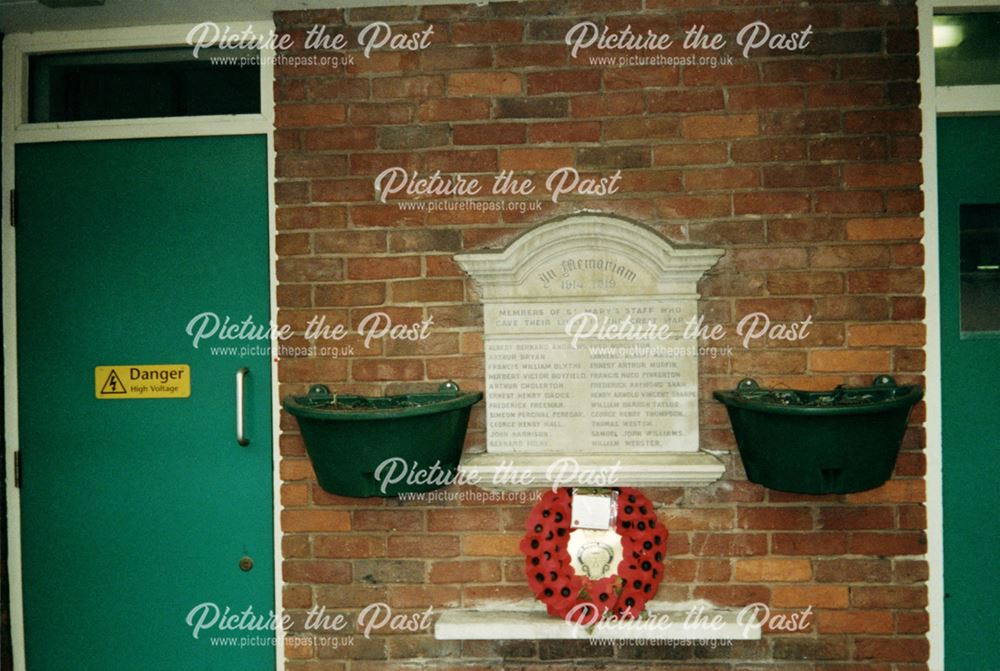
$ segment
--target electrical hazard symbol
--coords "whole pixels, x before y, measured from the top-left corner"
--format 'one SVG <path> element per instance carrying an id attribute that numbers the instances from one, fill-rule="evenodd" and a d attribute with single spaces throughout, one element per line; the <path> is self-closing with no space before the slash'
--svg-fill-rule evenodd
<path id="1" fill-rule="evenodd" d="M 148 365 L 135 365 L 95 366 L 94 374 L 96 399 L 185 398 L 190 396 L 191 389 L 190 374 L 190 366 L 186 364 L 160 364 Z"/>

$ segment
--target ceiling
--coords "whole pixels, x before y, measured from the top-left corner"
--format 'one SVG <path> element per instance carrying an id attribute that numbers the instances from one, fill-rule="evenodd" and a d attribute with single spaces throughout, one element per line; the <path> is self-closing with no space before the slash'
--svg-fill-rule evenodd
<path id="1" fill-rule="evenodd" d="M 143 25 L 199 23 L 204 21 L 269 20 L 275 10 L 285 10 L 368 6 L 453 3 L 457 0 L 423 0 L 416 2 L 401 0 L 105 0 L 102 6 L 49 8 L 36 0 L 0 0 L 0 33 L 29 32 L 47 30 L 65 30 L 122 27 Z M 50 4 L 59 4 L 67 0 L 45 0 Z"/>

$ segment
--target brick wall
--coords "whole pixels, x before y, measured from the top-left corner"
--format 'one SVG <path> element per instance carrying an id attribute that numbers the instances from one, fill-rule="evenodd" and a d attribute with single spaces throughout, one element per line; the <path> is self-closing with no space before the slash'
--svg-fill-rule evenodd
<path id="1" fill-rule="evenodd" d="M 746 3 L 724 8 L 709 0 L 544 0 L 490 5 L 312 11 L 277 15 L 278 27 L 298 37 L 316 23 L 352 36 L 369 20 L 388 21 L 401 31 L 435 26 L 431 46 L 422 52 L 381 51 L 341 69 L 304 65 L 278 66 L 276 80 L 279 317 L 300 330 L 315 313 L 352 327 L 374 310 L 409 323 L 433 316 L 432 336 L 423 342 L 381 342 L 366 351 L 355 338 L 349 357 L 283 358 L 279 367 L 281 394 L 300 393 L 313 381 L 367 394 L 409 390 L 453 377 L 464 389 L 484 389 L 481 309 L 473 286 L 451 259 L 458 251 L 501 246 L 536 222 L 585 207 L 622 214 L 651 224 L 672 241 L 724 247 L 727 254 L 702 282 L 701 313 L 730 330 L 743 315 L 760 309 L 779 322 L 813 317 L 812 336 L 801 342 L 768 341 L 721 359 L 701 361 L 701 443 L 724 454 L 728 474 L 710 488 L 648 490 L 671 533 L 664 599 L 705 598 L 723 606 L 762 601 L 781 612 L 813 606 L 812 626 L 802 633 L 767 632 L 762 640 L 714 650 L 700 647 L 602 648 L 567 642 L 435 641 L 430 633 L 376 636 L 339 649 L 288 647 L 289 669 L 395 668 L 422 658 L 434 669 L 450 664 L 595 665 L 623 669 L 667 659 L 706 669 L 881 669 L 924 669 L 927 655 L 923 407 L 916 408 L 892 481 L 877 490 L 854 495 L 817 497 L 780 494 L 746 482 L 724 410 L 710 395 L 750 374 L 765 384 L 817 389 L 866 382 L 887 371 L 903 382 L 924 381 L 922 208 L 915 14 L 913 2 Z M 331 496 L 318 489 L 294 422 L 285 415 L 281 443 L 284 606 L 297 614 L 316 604 L 347 614 L 377 600 L 409 612 L 529 596 L 517 547 L 528 505 L 425 504 Z M 589 65 L 590 49 L 572 58 L 562 38 L 576 21 L 673 33 L 700 22 L 711 32 L 730 32 L 759 18 L 776 30 L 799 30 L 811 23 L 816 36 L 804 52 L 756 54 L 726 67 L 599 67 Z M 565 198 L 532 212 L 410 211 L 376 201 L 373 176 L 396 165 L 412 170 L 492 177 L 504 169 L 543 180 L 550 170 L 568 165 L 595 176 L 622 170 L 621 190 L 613 196 Z M 482 405 L 473 411 L 466 449 L 485 445 Z"/>

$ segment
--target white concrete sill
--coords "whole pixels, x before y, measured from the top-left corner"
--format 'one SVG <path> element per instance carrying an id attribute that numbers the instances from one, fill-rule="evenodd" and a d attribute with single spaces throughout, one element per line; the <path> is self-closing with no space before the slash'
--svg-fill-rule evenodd
<path id="1" fill-rule="evenodd" d="M 571 624 L 547 614 L 543 605 L 536 600 L 486 605 L 472 609 L 455 609 L 444 611 L 435 624 L 434 633 L 437 640 L 545 640 L 552 639 L 638 641 L 704 640 L 708 639 L 759 640 L 761 636 L 760 624 L 755 621 L 749 624 L 739 620 L 739 610 L 718 608 L 706 602 L 673 603 L 655 600 L 648 603 L 646 610 L 648 618 L 622 623 L 600 623 L 588 631 L 587 627 Z M 696 622 L 684 622 L 692 609 L 702 609 Z"/>
<path id="2" fill-rule="evenodd" d="M 548 453 L 503 453 L 487 452 L 463 457 L 459 470 L 469 481 L 486 490 L 519 490 L 556 485 L 562 487 L 585 486 L 629 486 L 636 487 L 707 486 L 722 477 L 725 467 L 719 459 L 704 451 L 688 452 L 626 453 L 579 453 L 571 455 L 578 469 L 553 468 L 553 464 L 563 455 Z M 510 476 L 512 472 L 528 476 L 522 479 Z M 611 481 L 598 481 L 606 475 L 611 475 Z"/>

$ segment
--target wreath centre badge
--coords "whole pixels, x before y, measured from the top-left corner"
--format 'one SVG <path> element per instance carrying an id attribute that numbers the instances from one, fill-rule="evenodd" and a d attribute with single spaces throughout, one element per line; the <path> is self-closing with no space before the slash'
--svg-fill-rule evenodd
<path id="1" fill-rule="evenodd" d="M 652 503 L 636 488 L 602 489 L 561 489 L 546 492 L 530 513 L 526 522 L 526 533 L 520 544 L 525 560 L 525 569 L 529 584 L 536 598 L 545 603 L 548 614 L 579 624 L 589 625 L 608 617 L 635 618 L 644 610 L 646 602 L 654 597 L 663 578 L 667 530 L 657 519 Z"/>

